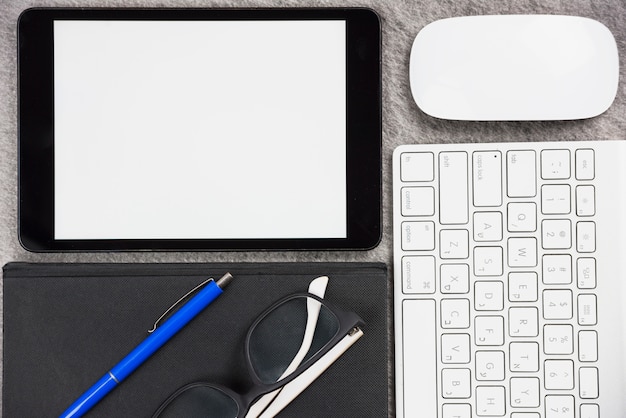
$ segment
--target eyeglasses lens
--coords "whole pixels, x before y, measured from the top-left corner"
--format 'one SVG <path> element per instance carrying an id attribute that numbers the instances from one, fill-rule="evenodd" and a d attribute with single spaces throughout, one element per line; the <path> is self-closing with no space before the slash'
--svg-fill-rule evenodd
<path id="1" fill-rule="evenodd" d="M 194 386 L 179 394 L 158 416 L 160 418 L 179 418 L 183 417 L 188 418 L 236 418 L 238 413 L 238 406 L 235 400 L 231 397 L 218 389 L 210 386 Z"/>
<path id="2" fill-rule="evenodd" d="M 256 374 L 264 384 L 274 383 L 286 377 L 301 365 L 327 345 L 339 330 L 339 321 L 331 310 L 315 299 L 303 296 L 289 300 L 272 311 L 259 322 L 250 335 L 249 348 L 252 366 Z"/>

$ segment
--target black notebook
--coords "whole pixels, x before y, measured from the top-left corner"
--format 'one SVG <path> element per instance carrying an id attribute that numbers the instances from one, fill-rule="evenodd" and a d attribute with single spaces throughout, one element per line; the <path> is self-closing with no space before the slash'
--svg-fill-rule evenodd
<path id="1" fill-rule="evenodd" d="M 89 412 L 88 417 L 149 417 L 170 394 L 187 383 L 203 381 L 225 385 L 236 391 L 245 391 L 249 381 L 244 355 L 244 336 L 256 317 L 274 302 L 289 294 L 306 291 L 311 280 L 323 274 L 330 278 L 325 299 L 343 309 L 355 312 L 365 321 L 364 336 L 283 411 L 280 417 L 388 417 L 388 283 L 386 265 L 362 263 L 137 264 L 44 264 L 10 263 L 4 267 L 4 311 L 3 416 L 46 417 L 57 416 L 144 339 L 158 317 L 180 297 L 208 277 L 219 278 L 227 271 L 233 274 L 234 280 L 219 297 Z"/>

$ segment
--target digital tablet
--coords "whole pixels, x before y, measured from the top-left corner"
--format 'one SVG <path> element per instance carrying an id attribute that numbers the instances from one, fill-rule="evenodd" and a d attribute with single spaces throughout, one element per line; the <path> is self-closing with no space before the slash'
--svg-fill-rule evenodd
<path id="1" fill-rule="evenodd" d="M 19 233 L 21 244 L 30 251 L 316 249 L 368 249 L 378 244 L 381 232 L 381 114 L 380 23 L 376 13 L 368 9 L 28 9 L 18 21 L 19 167 Z"/>

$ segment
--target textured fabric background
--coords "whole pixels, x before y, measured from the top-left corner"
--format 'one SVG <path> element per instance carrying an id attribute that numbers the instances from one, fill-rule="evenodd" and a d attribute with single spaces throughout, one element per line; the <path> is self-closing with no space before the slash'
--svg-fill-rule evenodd
<path id="1" fill-rule="evenodd" d="M 626 135 L 626 90 L 624 82 L 626 71 L 626 2 L 621 0 L 404 0 L 381 2 L 370 0 L 328 0 L 324 1 L 268 0 L 227 1 L 219 0 L 160 0 L 58 1 L 0 0 L 0 265 L 13 261 L 148 262 L 222 262 L 245 261 L 377 261 L 392 264 L 391 175 L 391 154 L 396 145 L 407 143 L 471 142 L 608 139 L 624 139 Z M 182 7 L 283 7 L 288 6 L 329 7 L 364 6 L 373 8 L 381 16 L 383 47 L 382 59 L 383 93 L 383 238 L 378 248 L 364 252 L 272 252 L 124 253 L 34 254 L 26 252 L 20 247 L 17 236 L 17 163 L 16 22 L 19 15 L 24 9 L 35 6 Z M 536 13 L 578 15 L 595 19 L 606 25 L 614 34 L 619 48 L 621 81 L 616 99 L 611 108 L 601 116 L 589 120 L 570 122 L 512 122 L 504 123 L 454 122 L 437 120 L 423 114 L 414 103 L 409 90 L 408 73 L 409 52 L 413 39 L 421 28 L 435 20 L 453 16 L 509 13 L 519 14 Z"/>

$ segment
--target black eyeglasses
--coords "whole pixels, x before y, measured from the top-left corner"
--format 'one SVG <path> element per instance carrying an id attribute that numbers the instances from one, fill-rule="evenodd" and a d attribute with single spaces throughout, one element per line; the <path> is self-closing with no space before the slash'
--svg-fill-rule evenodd
<path id="1" fill-rule="evenodd" d="M 154 413 L 153 418 L 168 418 L 172 417 L 261 418 L 272 417 L 284 408 L 363 335 L 361 328 L 363 322 L 356 313 L 340 310 L 313 293 L 298 293 L 281 299 L 259 316 L 249 329 L 245 342 L 245 352 L 248 369 L 253 385 L 247 393 L 240 394 L 219 385 L 203 382 L 191 383 L 177 390 Z"/>

